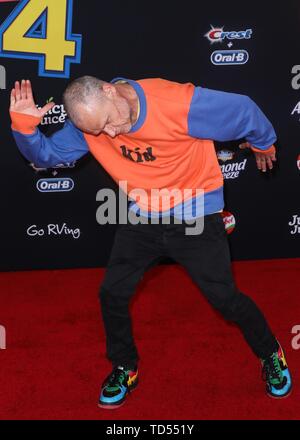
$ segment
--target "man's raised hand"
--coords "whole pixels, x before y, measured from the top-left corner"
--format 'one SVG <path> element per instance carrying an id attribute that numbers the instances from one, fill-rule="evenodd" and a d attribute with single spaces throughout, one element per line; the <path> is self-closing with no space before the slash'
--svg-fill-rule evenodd
<path id="1" fill-rule="evenodd" d="M 31 85 L 30 80 L 22 80 L 20 84 L 19 80 L 15 82 L 15 87 L 11 90 L 10 103 L 10 111 L 35 116 L 41 118 L 56 104 L 53 102 L 49 103 L 40 109 L 37 108 L 33 98 L 32 89 Z"/>

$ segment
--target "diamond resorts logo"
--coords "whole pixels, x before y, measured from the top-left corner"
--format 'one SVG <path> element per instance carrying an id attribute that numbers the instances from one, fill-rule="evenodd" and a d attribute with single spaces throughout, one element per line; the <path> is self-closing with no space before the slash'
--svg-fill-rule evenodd
<path id="1" fill-rule="evenodd" d="M 224 163 L 221 166 L 221 170 L 223 174 L 224 179 L 237 179 L 240 175 L 240 173 L 246 169 L 247 159 L 245 159 L 241 162 L 235 162 L 226 164 L 226 162 L 231 161 L 233 160 L 234 156 L 234 152 L 233 152 L 229 150 L 221 150 L 217 152 L 217 157 L 219 161 Z"/>

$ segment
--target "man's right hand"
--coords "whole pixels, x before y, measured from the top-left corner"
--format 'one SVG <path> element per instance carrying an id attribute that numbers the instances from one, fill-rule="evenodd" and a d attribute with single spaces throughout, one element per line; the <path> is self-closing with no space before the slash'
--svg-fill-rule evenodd
<path id="1" fill-rule="evenodd" d="M 53 102 L 46 104 L 43 108 L 39 109 L 37 108 L 33 98 L 32 89 L 31 84 L 29 80 L 22 80 L 20 85 L 19 81 L 15 81 L 15 87 L 11 90 L 10 107 L 9 111 L 35 116 L 41 118 L 56 104 Z"/>

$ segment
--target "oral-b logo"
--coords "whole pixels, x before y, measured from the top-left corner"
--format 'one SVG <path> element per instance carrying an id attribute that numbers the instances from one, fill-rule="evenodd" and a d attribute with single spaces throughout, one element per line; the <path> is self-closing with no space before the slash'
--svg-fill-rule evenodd
<path id="1" fill-rule="evenodd" d="M 73 190 L 74 186 L 74 182 L 72 179 L 68 178 L 49 178 L 47 179 L 40 179 L 37 183 L 37 189 L 41 192 L 67 192 Z"/>
<path id="2" fill-rule="evenodd" d="M 211 62 L 215 65 L 242 65 L 247 63 L 249 59 L 249 54 L 247 51 L 243 50 L 219 50 L 221 51 L 216 51 L 212 53 L 211 58 Z"/>

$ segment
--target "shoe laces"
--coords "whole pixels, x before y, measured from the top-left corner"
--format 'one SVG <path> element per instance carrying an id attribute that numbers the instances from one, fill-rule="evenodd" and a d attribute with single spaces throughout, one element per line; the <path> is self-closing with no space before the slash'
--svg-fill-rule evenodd
<path id="1" fill-rule="evenodd" d="M 111 387 L 117 387 L 122 385 L 126 387 L 128 387 L 126 377 L 126 371 L 123 369 L 119 367 L 115 367 L 112 372 L 108 377 L 106 382 L 106 386 Z"/>
<path id="2" fill-rule="evenodd" d="M 270 357 L 264 360 L 263 361 L 263 380 L 271 383 L 272 384 L 279 384 L 282 382 L 283 378 L 282 370 L 280 364 L 279 358 L 277 353 L 273 353 Z"/>

